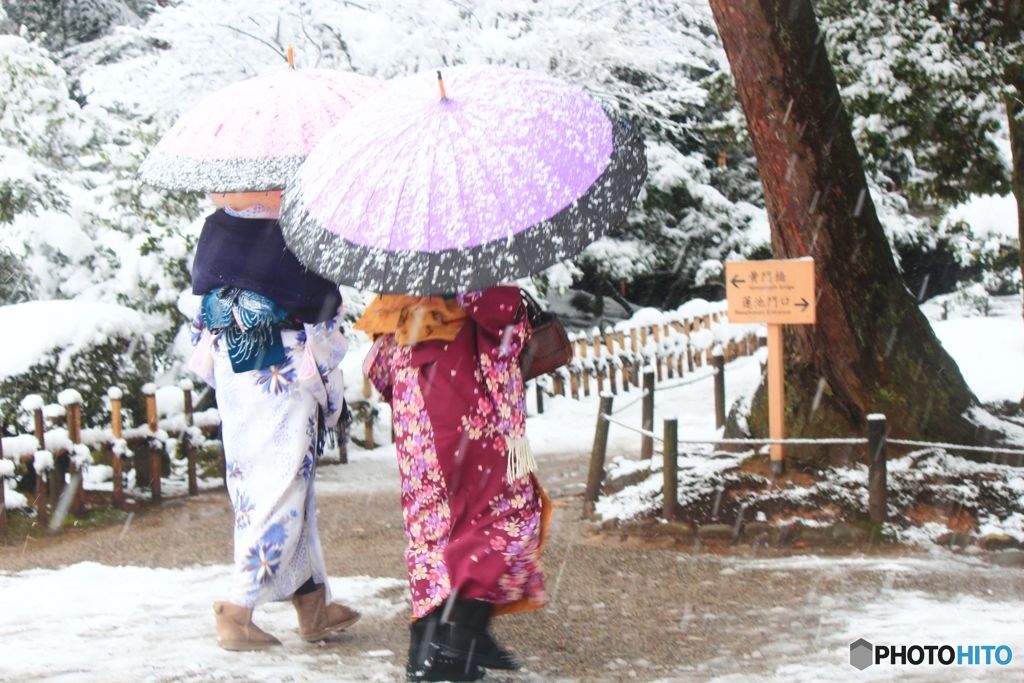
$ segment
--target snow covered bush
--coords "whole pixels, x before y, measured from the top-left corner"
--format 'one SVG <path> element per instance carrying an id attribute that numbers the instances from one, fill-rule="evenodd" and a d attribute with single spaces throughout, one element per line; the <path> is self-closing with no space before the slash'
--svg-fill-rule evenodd
<path id="1" fill-rule="evenodd" d="M 104 401 L 108 388 L 115 386 L 125 391 L 125 405 L 133 422 L 145 418 L 141 386 L 152 379 L 153 368 L 146 330 L 150 326 L 144 316 L 131 309 L 111 304 L 64 301 L 35 301 L 0 308 L 0 328 L 9 332 L 5 339 L 5 352 L 0 360 L 0 418 L 5 426 L 19 421 L 23 429 L 31 429 L 31 416 L 19 406 L 23 397 L 34 393 L 52 403 L 63 390 L 75 389 L 82 395 L 82 423 L 90 427 L 109 423 L 109 408 Z"/>
<path id="2" fill-rule="evenodd" d="M 0 36 L 0 117 L 0 304 L 37 299 L 65 299 L 122 304 L 148 314 L 140 332 L 156 335 L 153 346 L 160 369 L 173 364 L 170 343 L 185 318 L 175 306 L 179 293 L 189 284 L 188 262 L 194 238 L 184 231 L 198 214 L 197 198 L 158 192 L 135 181 L 135 170 L 148 149 L 159 137 L 164 120 L 119 118 L 102 109 L 81 106 L 69 96 L 68 77 L 41 45 L 17 36 Z"/>

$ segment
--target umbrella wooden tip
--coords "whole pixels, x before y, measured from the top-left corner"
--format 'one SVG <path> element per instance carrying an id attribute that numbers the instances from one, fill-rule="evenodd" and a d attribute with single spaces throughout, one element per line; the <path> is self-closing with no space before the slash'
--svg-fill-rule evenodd
<path id="1" fill-rule="evenodd" d="M 438 84 L 442 101 L 448 99 L 446 93 L 441 72 L 442 71 L 438 70 L 437 75 Z"/>
<path id="2" fill-rule="evenodd" d="M 294 53 L 292 46 L 289 45 L 287 48 L 287 59 L 289 67 L 293 69 L 295 68 Z"/>

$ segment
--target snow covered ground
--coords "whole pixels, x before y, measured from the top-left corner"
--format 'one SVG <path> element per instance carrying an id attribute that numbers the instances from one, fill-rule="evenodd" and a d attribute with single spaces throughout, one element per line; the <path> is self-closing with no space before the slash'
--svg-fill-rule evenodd
<path id="1" fill-rule="evenodd" d="M 176 570 L 109 566 L 88 562 L 56 570 L 35 570 L 0 577 L 4 605 L 0 617 L 0 681 L 106 682 L 291 681 L 403 681 L 404 654 L 384 647 L 362 651 L 357 658 L 339 658 L 329 646 L 309 646 L 295 634 L 294 612 L 287 602 L 260 607 L 258 621 L 283 639 L 283 648 L 263 653 L 228 653 L 216 647 L 210 605 L 230 574 L 227 566 L 196 567 Z M 711 681 L 718 683 L 793 681 L 1020 681 L 1024 664 L 1024 602 L 991 596 L 957 595 L 950 598 L 893 587 L 902 574 L 935 574 L 950 579 L 981 575 L 995 579 L 1017 570 L 996 569 L 970 558 L 941 555 L 934 558 L 825 558 L 810 556 L 776 559 L 708 559 L 721 564 L 720 575 L 736 582 L 749 572 L 771 572 L 771 577 L 808 576 L 808 594 L 797 606 L 779 607 L 754 615 L 737 638 L 742 640 L 758 629 L 779 631 L 746 657 L 717 657 L 697 665 L 680 665 L 675 673 L 657 679 L 662 682 Z M 848 665 L 849 644 L 862 637 L 876 644 L 967 645 L 1007 645 L 1015 654 L 1008 666 L 874 666 L 860 673 Z M 405 599 L 387 600 L 380 593 L 403 582 L 391 578 L 334 577 L 331 586 L 362 611 L 366 620 L 399 618 L 406 610 Z M 822 578 L 853 577 L 871 572 L 882 578 L 880 587 L 867 596 L 862 592 L 818 594 L 816 587 Z M 685 615 L 671 636 L 685 638 L 694 617 Z M 546 680 L 526 670 L 510 680 L 529 682 Z"/>
<path id="2" fill-rule="evenodd" d="M 0 612 L 0 681 L 126 682 L 149 681 L 289 681 L 294 680 L 337 681 L 337 660 L 330 652 L 303 644 L 296 632 L 294 608 L 288 603 L 275 603 L 260 609 L 258 621 L 280 637 L 286 646 L 276 653 L 228 653 L 216 645 L 211 606 L 230 577 L 230 566 L 210 566 L 176 570 L 133 567 L 110 567 L 89 561 L 54 571 L 38 570 L 0 577 L 3 608 Z M 391 618 L 407 609 L 403 600 L 396 603 L 378 597 L 378 592 L 405 583 L 391 578 L 348 577 L 331 579 L 332 591 L 344 595 L 351 605 L 362 611 L 365 619 Z M 397 669 L 386 662 L 391 652 L 367 651 L 352 680 L 396 680 Z"/>
<path id="3" fill-rule="evenodd" d="M 307 647 L 296 637 L 292 607 L 285 603 L 260 608 L 260 621 L 284 638 L 285 648 L 267 653 L 227 654 L 215 645 L 210 606 L 230 572 L 226 565 L 172 569 L 107 566 L 87 562 L 60 569 L 0 574 L 0 681 L 307 681 L 402 681 L 403 654 L 381 647 L 343 661 L 328 648 Z M 817 627 L 767 643 L 748 659 L 715 658 L 662 677 L 659 681 L 713 681 L 720 683 L 747 681 L 1020 681 L 1024 675 L 1024 602 L 1001 595 L 960 594 L 945 596 L 901 588 L 893 576 L 932 574 L 956 581 L 1019 576 L 1020 570 L 991 567 L 972 555 L 956 556 L 936 548 L 929 557 L 880 559 L 805 556 L 779 559 L 707 558 L 721 564 L 723 577 L 757 571 L 814 577 L 802 606 L 751 616 L 766 625 L 812 621 Z M 995 300 L 992 317 L 965 317 L 955 311 L 941 322 L 939 303 L 924 306 L 939 336 L 961 366 L 969 383 L 983 401 L 1020 399 L 1024 377 L 1024 326 L 1015 299 Z M 543 473 L 554 462 L 589 453 L 597 411 L 597 399 L 547 398 L 544 415 L 537 415 L 533 392 L 529 393 L 529 433 Z M 861 637 L 878 644 L 1008 645 L 1015 655 L 1008 666 L 874 666 L 861 673 L 848 665 L 849 643 Z M 397 491 L 394 447 L 386 444 L 369 453 L 351 446 L 349 465 L 321 467 L 317 492 L 323 496 Z M 685 378 L 708 377 L 683 387 L 667 380 L 658 388 L 655 419 L 678 416 L 681 434 L 697 439 L 715 436 L 711 378 L 706 367 Z M 368 620 L 398 618 L 406 609 L 404 598 L 386 598 L 381 593 L 403 583 L 393 578 L 334 577 L 331 586 L 351 597 Z M 855 575 L 872 571 L 885 577 L 876 593 L 816 594 L 816 578 Z M 755 388 L 760 372 L 755 357 L 730 362 L 725 372 L 729 405 Z M 637 458 L 639 435 L 613 425 L 608 450 L 623 462 Z M 615 398 L 616 417 L 630 424 L 640 424 L 639 393 L 636 389 Z M 526 671 L 512 680 L 544 680 Z M 387 431 L 382 425 L 378 435 L 385 444 Z M 552 491 L 563 485 L 558 481 L 547 482 Z"/>
<path id="4" fill-rule="evenodd" d="M 988 317 L 950 306 L 946 320 L 941 320 L 943 301 L 951 301 L 951 295 L 928 300 L 922 307 L 944 347 L 956 361 L 968 384 L 982 402 L 1019 401 L 1024 397 L 1024 319 L 1021 314 L 1020 296 L 995 297 L 991 301 L 992 308 Z"/>

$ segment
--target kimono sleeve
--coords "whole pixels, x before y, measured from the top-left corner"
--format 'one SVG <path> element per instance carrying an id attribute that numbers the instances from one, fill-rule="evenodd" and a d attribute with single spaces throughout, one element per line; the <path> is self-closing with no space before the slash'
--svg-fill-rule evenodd
<path id="1" fill-rule="evenodd" d="M 496 428 L 503 435 L 514 438 L 522 437 L 525 433 L 525 394 L 519 356 L 531 333 L 519 288 L 503 286 L 459 296 L 459 304 L 477 325 L 477 360 L 483 386 L 492 404 L 497 421 Z"/>
<path id="2" fill-rule="evenodd" d="M 305 325 L 305 345 L 299 380 L 309 389 L 323 409 L 325 424 L 329 429 L 337 425 L 343 410 L 344 388 L 344 378 L 340 364 L 348 349 L 348 343 L 340 328 L 343 314 L 340 308 L 335 318 L 315 325 Z"/>
<path id="3" fill-rule="evenodd" d="M 381 336 L 376 340 L 367 354 L 363 364 L 364 374 L 374 387 L 381 395 L 384 401 L 390 403 L 392 396 L 392 388 L 390 366 L 390 357 L 395 345 L 394 336 L 389 334 Z"/>

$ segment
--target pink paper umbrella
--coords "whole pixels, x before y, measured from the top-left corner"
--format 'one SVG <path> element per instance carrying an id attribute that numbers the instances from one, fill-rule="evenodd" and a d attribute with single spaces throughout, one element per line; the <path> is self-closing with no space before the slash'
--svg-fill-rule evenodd
<path id="1" fill-rule="evenodd" d="M 268 191 L 282 189 L 320 139 L 355 105 L 385 87 L 379 80 L 344 72 L 326 70 L 289 68 L 236 83 L 213 94 L 182 116 L 151 152 L 139 169 L 139 178 L 149 184 L 168 189 L 213 193 Z"/>

